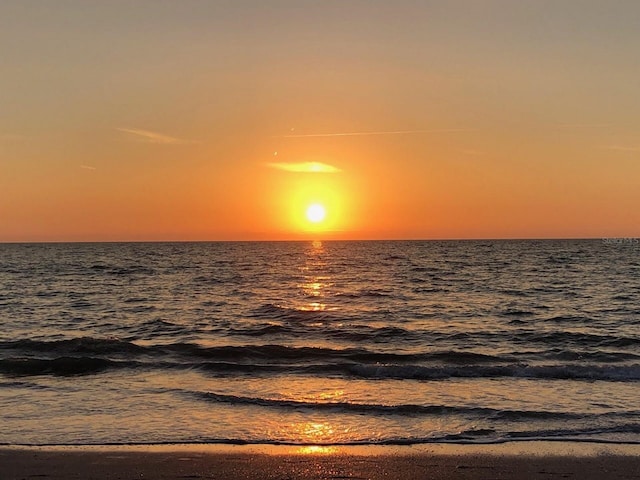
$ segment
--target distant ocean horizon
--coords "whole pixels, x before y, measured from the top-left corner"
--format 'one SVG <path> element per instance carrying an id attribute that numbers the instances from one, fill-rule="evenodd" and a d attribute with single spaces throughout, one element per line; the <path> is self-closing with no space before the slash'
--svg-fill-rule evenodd
<path id="1" fill-rule="evenodd" d="M 631 236 L 588 239 L 244 241 L 0 243 L 0 445 L 162 444 L 167 443 L 233 443 L 321 445 L 460 443 L 490 443 L 529 440 L 562 440 L 640 444 L 640 242 Z"/>
<path id="2" fill-rule="evenodd" d="M 521 241 L 599 241 L 604 244 L 619 245 L 640 245 L 640 237 L 634 236 L 613 236 L 561 237 L 500 237 L 456 238 L 452 237 L 416 238 L 411 237 L 405 238 L 335 238 L 321 234 L 301 237 L 256 239 L 252 238 L 216 239 L 148 239 L 84 240 L 71 239 L 51 240 L 0 240 L 0 245 L 35 244 L 139 244 L 143 243 L 156 244 L 173 243 L 178 244 L 187 243 L 271 243 L 312 242 L 316 241 L 325 242 L 462 242 L 479 242 L 494 241 L 498 242 Z"/>

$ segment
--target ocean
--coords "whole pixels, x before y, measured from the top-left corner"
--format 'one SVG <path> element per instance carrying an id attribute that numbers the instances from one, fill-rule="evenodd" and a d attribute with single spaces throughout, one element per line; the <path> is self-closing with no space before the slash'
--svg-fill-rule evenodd
<path id="1" fill-rule="evenodd" d="M 314 445 L 461 443 L 489 443 L 539 439 L 640 443 L 640 246 L 631 239 L 606 240 L 130 243 L 0 244 L 0 443 L 6 445 L 76 445 L 99 444 L 234 443 Z"/>

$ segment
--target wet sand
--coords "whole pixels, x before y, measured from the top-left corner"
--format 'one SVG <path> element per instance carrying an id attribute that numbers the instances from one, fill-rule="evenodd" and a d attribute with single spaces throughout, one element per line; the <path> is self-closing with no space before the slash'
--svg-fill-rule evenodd
<path id="1" fill-rule="evenodd" d="M 547 446 L 533 444 L 517 447 L 483 446 L 454 446 L 358 448 L 231 447 L 197 446 L 133 447 L 0 448 L 0 478 L 4 480 L 65 479 L 99 480 L 138 479 L 176 480 L 181 479 L 282 479 L 363 479 L 380 480 L 401 479 L 405 480 L 422 479 L 440 480 L 449 479 L 497 480 L 506 479 L 577 479 L 584 480 L 623 479 L 640 479 L 640 445 L 617 448 L 565 444 Z"/>

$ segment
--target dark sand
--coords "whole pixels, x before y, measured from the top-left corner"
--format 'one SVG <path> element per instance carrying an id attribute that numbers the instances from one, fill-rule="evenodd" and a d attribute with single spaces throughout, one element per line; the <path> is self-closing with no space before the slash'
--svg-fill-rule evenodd
<path id="1" fill-rule="evenodd" d="M 533 444 L 519 450 L 511 448 L 450 446 L 358 449 L 354 448 L 304 449 L 289 447 L 272 448 L 193 446 L 141 447 L 4 448 L 0 450 L 0 480 L 81 479 L 85 480 L 138 479 L 290 479 L 369 479 L 373 480 L 454 479 L 494 480 L 507 479 L 575 479 L 584 480 L 623 479 L 640 479 L 640 446 L 629 446 L 625 448 L 590 447 L 563 445 L 558 448 Z"/>

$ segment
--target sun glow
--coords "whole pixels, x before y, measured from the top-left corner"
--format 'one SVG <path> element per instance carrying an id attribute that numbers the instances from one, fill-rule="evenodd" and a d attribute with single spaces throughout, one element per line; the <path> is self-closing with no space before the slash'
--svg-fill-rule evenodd
<path id="1" fill-rule="evenodd" d="M 297 177 L 283 176 L 279 179 L 280 183 L 275 191 L 274 214 L 273 218 L 280 223 L 284 234 L 293 238 L 312 240 L 328 240 L 340 235 L 344 230 L 350 227 L 352 216 L 351 197 L 357 189 L 346 185 L 344 175 L 327 175 L 300 173 Z"/>
<path id="2" fill-rule="evenodd" d="M 321 204 L 317 203 L 312 203 L 314 204 L 309 205 L 306 211 L 306 216 L 309 221 L 313 223 L 320 223 L 325 219 L 326 215 L 326 211 L 325 207 Z"/>

